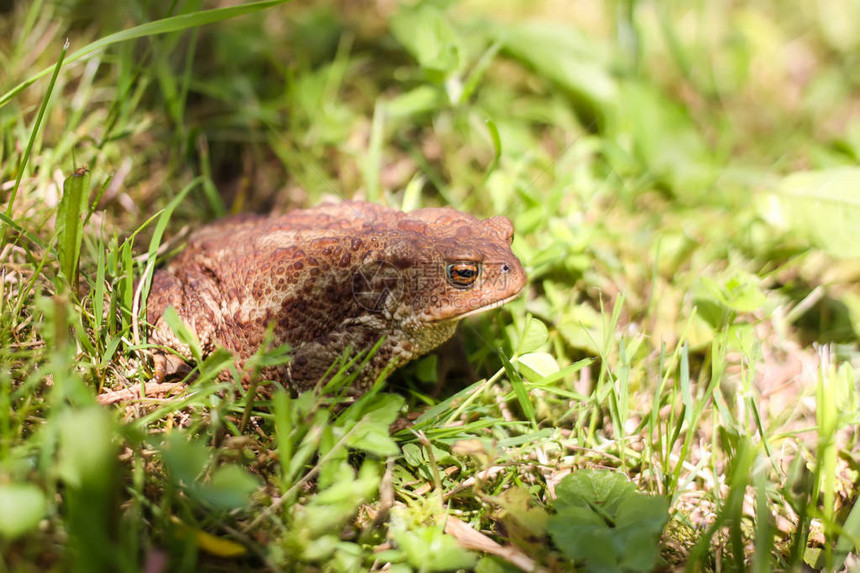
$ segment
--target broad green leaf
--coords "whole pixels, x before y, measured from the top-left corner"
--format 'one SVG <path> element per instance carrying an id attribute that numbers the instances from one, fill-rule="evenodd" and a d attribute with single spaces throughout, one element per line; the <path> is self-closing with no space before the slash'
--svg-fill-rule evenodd
<path id="1" fill-rule="evenodd" d="M 517 361 L 520 367 L 520 372 L 530 381 L 538 382 L 560 371 L 560 368 L 555 359 L 551 354 L 544 352 L 533 352 L 519 357 Z"/>
<path id="2" fill-rule="evenodd" d="M 584 563 L 588 571 L 647 571 L 653 569 L 658 557 L 660 536 L 668 518 L 668 503 L 664 498 L 640 494 L 623 475 L 611 471 L 583 470 L 564 478 L 557 487 L 556 513 L 549 517 L 548 530 L 555 544 L 572 560 Z"/>
<path id="3" fill-rule="evenodd" d="M 390 436 L 388 425 L 383 425 L 365 421 L 361 421 L 351 433 L 347 443 L 348 447 L 365 451 L 381 457 L 396 455 L 399 451 L 397 444 Z"/>
<path id="4" fill-rule="evenodd" d="M 79 258 L 83 237 L 83 219 L 86 214 L 89 194 L 91 176 L 89 171 L 85 169 L 66 178 L 63 187 L 63 194 L 58 206 L 56 225 L 56 230 L 58 238 L 58 255 L 62 272 L 71 285 L 76 283 Z"/>
<path id="5" fill-rule="evenodd" d="M 346 461 L 342 462 L 335 481 L 329 486 L 314 497 L 297 515 L 296 525 L 306 529 L 314 535 L 337 532 L 355 513 L 360 505 L 377 493 L 379 485 L 380 475 L 378 464 L 366 459 L 357 473 Z"/>
<path id="6" fill-rule="evenodd" d="M 380 477 L 378 464 L 366 459 L 356 475 L 354 470 L 342 471 L 340 479 L 314 497 L 311 504 L 330 505 L 340 505 L 345 503 L 354 509 L 361 500 L 374 494 Z"/>
<path id="7" fill-rule="evenodd" d="M 635 491 L 634 487 L 622 474 L 607 471 L 583 470 L 565 477 L 556 488 L 557 499 L 553 507 L 560 511 L 572 506 L 583 507 L 589 507 L 593 504 L 597 504 L 608 511 L 615 512 L 621 500 Z"/>
<path id="8" fill-rule="evenodd" d="M 338 426 L 348 428 L 362 419 L 366 419 L 376 423 L 393 423 L 404 403 L 403 397 L 395 394 L 386 394 L 370 393 L 363 396 L 339 416 Z"/>
<path id="9" fill-rule="evenodd" d="M 520 573 L 522 570 L 499 557 L 488 555 L 479 559 L 474 569 L 475 573 Z"/>
<path id="10" fill-rule="evenodd" d="M 716 175 L 712 154 L 696 125 L 692 121 L 686 110 L 649 84 L 630 81 L 623 84 L 618 112 L 615 117 L 619 136 L 629 135 L 632 139 L 635 153 L 653 177 L 666 186 L 670 187 L 675 194 L 681 197 L 691 194 L 699 196 L 710 187 Z"/>
<path id="11" fill-rule="evenodd" d="M 227 348 L 218 348 L 203 360 L 197 363 L 199 374 L 198 383 L 216 379 L 221 373 L 231 368 L 235 363 L 234 355 Z"/>
<path id="12" fill-rule="evenodd" d="M 837 257 L 860 257 L 860 227 L 857 223 L 860 218 L 860 167 L 838 167 L 824 170 L 796 172 L 785 177 L 759 204 L 761 214 L 773 225 L 781 229 L 794 232 L 811 244 L 822 248 Z"/>
<path id="13" fill-rule="evenodd" d="M 226 465 L 215 470 L 210 479 L 202 482 L 202 477 L 215 454 L 210 448 L 180 432 L 173 432 L 161 447 L 161 453 L 171 478 L 176 484 L 180 486 L 193 498 L 219 510 L 229 510 L 246 506 L 252 493 L 259 487 L 259 479 L 238 466 Z"/>
<path id="14" fill-rule="evenodd" d="M 374 401 L 358 423 L 349 430 L 350 434 L 347 443 L 347 447 L 363 450 L 381 457 L 385 457 L 399 453 L 399 448 L 390 435 L 389 427 L 396 419 L 404 403 L 403 397 L 392 394 L 384 394 L 371 397 Z"/>
<path id="15" fill-rule="evenodd" d="M 597 513 L 587 508 L 581 507 L 573 507 L 549 517 L 548 528 L 550 535 L 557 546 L 574 561 L 586 561 L 589 570 L 595 570 L 599 567 L 608 567 L 617 570 L 617 549 L 613 538 L 608 526 Z"/>
<path id="16" fill-rule="evenodd" d="M 336 550 L 339 542 L 338 536 L 331 534 L 320 535 L 311 540 L 303 549 L 302 554 L 303 559 L 309 561 L 317 561 L 324 560 L 329 561 Z"/>
<path id="17" fill-rule="evenodd" d="M 531 497 L 526 487 L 512 487 L 499 495 L 495 500 L 508 516 L 513 518 L 533 536 L 543 536 L 546 532 L 546 527 L 548 515 L 545 509 L 531 504 Z"/>
<path id="18" fill-rule="evenodd" d="M 439 9 L 429 5 L 421 5 L 417 7 L 402 7 L 390 21 L 392 34 L 418 62 L 421 67 L 430 74 L 431 78 L 437 81 L 442 81 L 451 73 L 457 71 L 460 65 L 460 51 L 457 44 L 456 34 Z"/>
<path id="19" fill-rule="evenodd" d="M 107 489 L 112 480 L 115 460 L 113 438 L 115 429 L 111 418 L 107 411 L 95 406 L 86 409 L 64 412 L 59 419 L 59 452 L 58 471 L 67 486 L 92 490 Z"/>
<path id="20" fill-rule="evenodd" d="M 411 466 L 416 467 L 426 463 L 423 454 L 423 450 L 416 444 L 410 443 L 404 445 L 402 448 L 402 453 L 405 461 Z"/>
<path id="21" fill-rule="evenodd" d="M 426 526 L 417 528 L 411 531 L 399 531 L 394 534 L 395 542 L 404 552 L 409 563 L 418 570 L 426 572 L 445 571 L 460 569 L 469 569 L 475 565 L 475 555 L 460 547 L 455 538 L 445 534 L 439 527 Z"/>
<path id="22" fill-rule="evenodd" d="M 195 497 L 207 503 L 218 510 L 229 510 L 244 507 L 249 503 L 251 494 L 260 486 L 259 479 L 245 470 L 235 465 L 229 465 L 220 468 L 214 472 L 211 479 L 193 488 Z"/>
<path id="23" fill-rule="evenodd" d="M 698 302 L 705 301 L 714 303 L 728 310 L 740 313 L 752 312 L 759 309 L 766 302 L 766 297 L 760 285 L 760 279 L 756 276 L 737 269 L 721 282 L 708 277 L 702 277 L 694 290 L 694 296 Z"/>
<path id="24" fill-rule="evenodd" d="M 567 25 L 550 22 L 533 21 L 506 26 L 499 28 L 499 36 L 507 53 L 529 65 L 539 74 L 563 87 L 591 114 L 602 116 L 606 108 L 610 107 L 617 97 L 618 87 L 610 72 L 610 55 L 605 46 L 598 43 Z"/>
<path id="25" fill-rule="evenodd" d="M 194 484 L 205 468 L 210 458 L 210 454 L 205 445 L 196 441 L 190 441 L 182 432 L 172 432 L 161 448 L 162 457 L 170 475 L 176 483 L 185 486 L 190 486 Z"/>
<path id="26" fill-rule="evenodd" d="M 69 545 L 75 557 L 74 571 L 101 571 L 110 569 L 110 558 L 104 551 L 105 546 L 115 538 L 116 521 L 111 516 L 116 516 L 120 482 L 117 478 L 116 428 L 111 413 L 99 406 L 91 406 L 80 409 L 67 409 L 57 417 L 58 453 L 57 472 L 63 484 L 64 528 L 68 535 Z"/>
<path id="27" fill-rule="evenodd" d="M 665 498 L 645 495 L 637 492 L 633 492 L 624 498 L 624 503 L 620 506 L 616 522 L 617 535 L 621 541 L 620 545 L 623 550 L 621 564 L 624 569 L 636 571 L 647 571 L 652 569 L 658 557 L 660 536 L 667 521 L 668 513 L 668 504 Z"/>
<path id="28" fill-rule="evenodd" d="M 46 513 L 47 503 L 44 493 L 37 487 L 31 484 L 2 484 L 0 488 L 0 537 L 11 540 L 20 536 L 35 528 Z"/>
<path id="29" fill-rule="evenodd" d="M 548 341 L 548 330 L 545 324 L 541 321 L 529 315 L 521 338 L 517 347 L 517 354 L 524 354 L 536 351 Z"/>

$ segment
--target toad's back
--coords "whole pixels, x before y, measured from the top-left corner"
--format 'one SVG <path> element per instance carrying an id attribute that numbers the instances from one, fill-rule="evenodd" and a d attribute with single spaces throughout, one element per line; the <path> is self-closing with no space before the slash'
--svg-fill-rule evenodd
<path id="1" fill-rule="evenodd" d="M 398 365 L 442 342 L 463 315 L 507 301 L 522 290 L 526 276 L 510 248 L 512 229 L 507 219 L 498 217 L 482 221 L 452 209 L 422 209 L 407 213 L 367 203 L 348 202 L 295 211 L 279 217 L 239 216 L 208 225 L 192 235 L 185 250 L 165 268 L 155 274 L 148 302 L 148 318 L 153 327 L 151 340 L 188 358 L 189 351 L 166 325 L 162 313 L 169 304 L 200 339 L 204 355 L 221 345 L 234 351 L 241 360 L 257 351 L 271 325 L 275 344 L 289 343 L 295 349 L 289 366 L 264 373 L 300 389 L 312 386 L 346 347 L 364 351 L 385 336 L 386 340 L 361 380 L 371 378 L 390 361 Z M 454 263 L 482 269 L 470 284 L 452 284 L 446 270 Z M 169 370 L 180 362 L 159 351 L 155 360 Z"/>

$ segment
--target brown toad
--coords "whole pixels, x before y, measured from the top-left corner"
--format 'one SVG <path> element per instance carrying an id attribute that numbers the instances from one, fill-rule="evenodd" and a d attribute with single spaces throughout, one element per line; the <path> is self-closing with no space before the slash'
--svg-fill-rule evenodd
<path id="1" fill-rule="evenodd" d="M 353 388 L 357 395 L 366 391 L 386 366 L 399 366 L 430 351 L 452 336 L 461 318 L 501 305 L 520 295 L 527 279 L 520 263 L 510 248 L 514 232 L 510 221 L 502 216 L 482 220 L 450 208 L 423 208 L 408 213 L 364 202 L 347 202 L 294 211 L 279 217 L 245 216 L 231 218 L 203 227 L 189 238 L 187 248 L 165 268 L 155 272 L 147 305 L 153 343 L 178 352 L 178 356 L 160 349 L 155 352 L 156 378 L 175 370 L 191 355 L 162 318 L 165 308 L 171 304 L 200 341 L 204 356 L 220 345 L 233 351 L 241 363 L 259 349 L 270 323 L 273 328 L 275 344 L 289 344 L 293 355 L 287 364 L 263 371 L 263 376 L 300 391 L 312 388 L 348 347 L 356 352 L 370 349 L 384 337 L 380 347 L 364 367 Z"/>

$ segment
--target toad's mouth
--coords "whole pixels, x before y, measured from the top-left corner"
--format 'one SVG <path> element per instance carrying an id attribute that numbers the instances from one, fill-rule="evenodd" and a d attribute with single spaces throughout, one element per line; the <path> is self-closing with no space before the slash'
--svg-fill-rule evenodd
<path id="1" fill-rule="evenodd" d="M 461 312 L 456 312 L 433 319 L 429 322 L 438 323 L 449 321 L 458 321 L 467 317 L 500 307 L 518 298 L 522 293 L 524 289 L 522 289 L 517 292 L 505 298 L 482 304 Z"/>

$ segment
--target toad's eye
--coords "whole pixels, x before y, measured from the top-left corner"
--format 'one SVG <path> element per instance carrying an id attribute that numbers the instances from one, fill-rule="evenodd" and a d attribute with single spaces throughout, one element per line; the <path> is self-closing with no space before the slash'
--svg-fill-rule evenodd
<path id="1" fill-rule="evenodd" d="M 475 262 L 456 262 L 447 265 L 446 271 L 448 282 L 453 286 L 457 288 L 468 288 L 473 286 L 479 275 L 480 269 L 479 264 Z"/>

